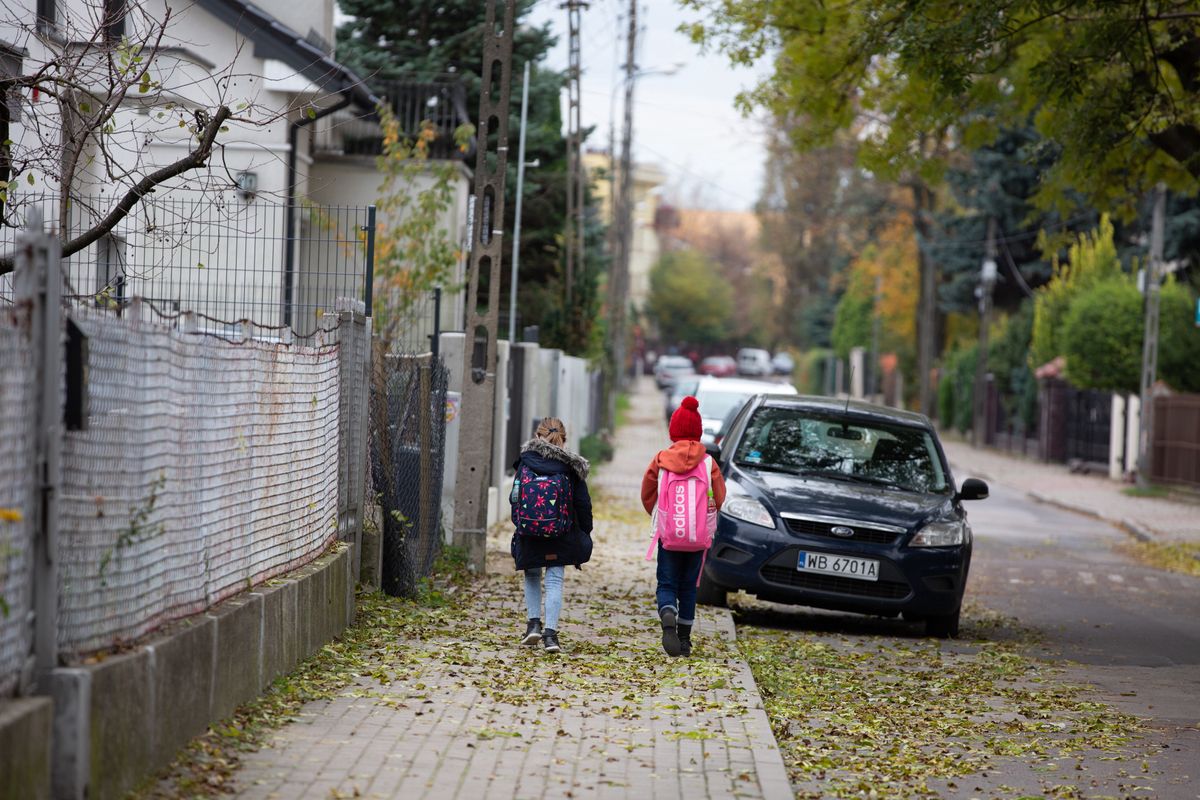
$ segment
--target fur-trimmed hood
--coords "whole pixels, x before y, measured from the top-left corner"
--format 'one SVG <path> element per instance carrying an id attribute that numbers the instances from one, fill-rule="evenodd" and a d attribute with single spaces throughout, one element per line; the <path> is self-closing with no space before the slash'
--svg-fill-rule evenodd
<path id="1" fill-rule="evenodd" d="M 580 479 L 586 481 L 590 468 L 589 462 L 579 454 L 566 450 L 538 437 L 534 437 L 522 445 L 521 452 L 532 452 L 542 457 L 560 462 L 567 465 Z"/>

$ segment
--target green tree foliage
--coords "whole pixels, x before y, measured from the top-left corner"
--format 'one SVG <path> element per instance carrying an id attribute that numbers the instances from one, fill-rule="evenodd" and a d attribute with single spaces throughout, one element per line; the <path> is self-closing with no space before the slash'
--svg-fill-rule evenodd
<path id="1" fill-rule="evenodd" d="M 1032 367 L 1037 367 L 1065 354 L 1062 332 L 1065 318 L 1074 297 L 1094 284 L 1121 275 L 1121 266 L 1113 239 L 1113 227 L 1108 217 L 1103 216 L 1097 231 L 1080 234 L 1070 248 L 1065 263 L 1054 257 L 1051 281 L 1036 291 L 1030 355 Z"/>
<path id="2" fill-rule="evenodd" d="M 992 329 L 988 360 L 988 370 L 993 376 L 1000 399 L 1009 417 L 1019 421 L 1019 429 L 1028 430 L 1032 425 L 1037 412 L 1037 382 L 1028 364 L 1034 317 L 1033 302 L 1027 299 L 1012 316 L 1004 319 Z"/>
<path id="3" fill-rule="evenodd" d="M 1144 321 L 1142 296 L 1131 281 L 1121 275 L 1103 280 L 1084 289 L 1072 298 L 1061 327 L 1061 341 L 1066 361 L 1067 378 L 1077 387 L 1136 393 L 1139 387 Z"/>
<path id="4" fill-rule="evenodd" d="M 836 307 L 832 336 L 833 350 L 838 357 L 846 358 L 853 347 L 870 347 L 874 315 L 874 301 L 869 293 L 849 290 L 843 294 Z"/>
<path id="5" fill-rule="evenodd" d="M 718 278 L 717 265 L 695 250 L 670 251 L 662 256 L 650 273 L 650 295 L 648 301 L 648 314 L 656 323 L 664 341 L 702 345 L 722 343 L 727 340 L 731 330 L 732 300 L 724 282 Z"/>
<path id="6" fill-rule="evenodd" d="M 945 143 L 929 134 L 954 131 L 953 140 L 974 147 L 994 140 L 998 125 L 1022 126 L 1029 118 L 1042 137 L 1056 149 L 1056 159 L 1040 187 L 1039 200 L 1047 206 L 1070 201 L 1064 189 L 1075 187 L 1100 208 L 1124 208 L 1159 179 L 1177 188 L 1194 188 L 1200 175 L 1200 19 L 1193 0 L 1066 0 L 1051 5 L 1041 0 L 859 0 L 829 4 L 820 0 L 682 0 L 685 8 L 709 11 L 709 21 L 685 26 L 696 41 L 719 47 L 737 63 L 750 64 L 769 54 L 775 55 L 775 72 L 744 97 L 745 104 L 785 110 L 806 120 L 793 137 L 804 149 L 828 144 L 837 132 L 857 126 L 864 132 L 866 165 L 887 175 L 915 168 L 929 176 L 935 174 Z"/>

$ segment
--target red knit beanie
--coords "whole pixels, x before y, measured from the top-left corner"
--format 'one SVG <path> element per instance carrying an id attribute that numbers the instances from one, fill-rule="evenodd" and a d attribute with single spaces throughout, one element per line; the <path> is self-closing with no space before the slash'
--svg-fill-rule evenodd
<path id="1" fill-rule="evenodd" d="M 669 436 L 672 441 L 687 440 L 700 441 L 703 433 L 702 420 L 698 410 L 698 400 L 692 396 L 686 396 L 682 401 L 679 408 L 672 414 L 669 426 Z"/>

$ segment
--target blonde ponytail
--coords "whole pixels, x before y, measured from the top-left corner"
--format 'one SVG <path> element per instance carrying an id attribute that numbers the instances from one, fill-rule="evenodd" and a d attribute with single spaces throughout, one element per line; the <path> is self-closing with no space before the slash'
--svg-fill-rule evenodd
<path id="1" fill-rule="evenodd" d="M 545 440 L 558 447 L 563 447 L 566 442 L 566 432 L 565 425 L 561 419 L 550 417 L 546 417 L 541 420 L 535 432 L 537 438 Z"/>

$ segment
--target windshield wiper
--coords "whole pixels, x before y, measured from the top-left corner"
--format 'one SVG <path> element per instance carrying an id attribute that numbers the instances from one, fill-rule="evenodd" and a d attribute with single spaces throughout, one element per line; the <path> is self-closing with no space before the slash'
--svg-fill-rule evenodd
<path id="1" fill-rule="evenodd" d="M 801 474 L 801 470 L 791 467 L 786 467 L 781 465 L 765 464 L 744 461 L 735 462 L 740 467 L 754 469 L 762 471 L 770 471 L 793 475 L 797 475 Z"/>
<path id="2" fill-rule="evenodd" d="M 883 478 L 858 474 L 846 473 L 834 470 L 810 470 L 803 473 L 807 475 L 817 475 L 837 480 L 880 486 L 908 491 L 913 491 L 907 487 L 893 481 Z"/>

